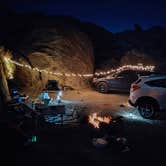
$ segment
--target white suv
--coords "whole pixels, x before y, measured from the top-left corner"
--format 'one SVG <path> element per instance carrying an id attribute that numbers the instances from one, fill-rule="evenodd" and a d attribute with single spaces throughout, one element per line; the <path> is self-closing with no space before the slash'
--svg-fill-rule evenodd
<path id="1" fill-rule="evenodd" d="M 139 77 L 138 80 L 131 85 L 129 100 L 129 102 L 132 106 L 137 107 L 142 117 L 143 116 L 145 118 L 151 118 L 155 115 L 156 111 L 162 110 L 166 110 L 166 75 L 151 75 L 153 76 L 149 76 Z"/>

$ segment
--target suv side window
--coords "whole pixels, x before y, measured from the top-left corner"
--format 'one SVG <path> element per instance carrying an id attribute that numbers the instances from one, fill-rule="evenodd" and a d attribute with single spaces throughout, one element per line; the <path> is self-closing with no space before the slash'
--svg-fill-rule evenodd
<path id="1" fill-rule="evenodd" d="M 151 81 L 146 82 L 146 84 L 153 87 L 157 87 L 166 88 L 166 79 L 161 79 L 157 80 Z"/>

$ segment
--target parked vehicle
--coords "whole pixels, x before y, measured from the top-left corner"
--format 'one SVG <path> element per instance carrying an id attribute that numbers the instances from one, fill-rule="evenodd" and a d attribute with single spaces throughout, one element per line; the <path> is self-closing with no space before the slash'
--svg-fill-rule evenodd
<path id="1" fill-rule="evenodd" d="M 132 106 L 137 107 L 139 111 L 141 116 L 145 118 L 150 118 L 154 117 L 156 112 L 162 110 L 166 110 L 166 74 L 164 75 L 158 75 L 143 77 L 139 77 L 138 80 L 131 85 L 129 100 L 129 102 Z"/>
<path id="2" fill-rule="evenodd" d="M 110 75 L 102 78 L 96 78 L 93 80 L 93 84 L 96 90 L 101 93 L 108 93 L 110 91 L 127 92 L 129 93 L 130 91 L 130 87 L 132 83 L 138 79 L 138 75 L 149 75 L 153 73 L 151 72 L 147 72 L 143 71 L 137 72 L 139 71 L 134 71 L 128 70 L 130 71 L 123 71 L 117 74 Z"/>

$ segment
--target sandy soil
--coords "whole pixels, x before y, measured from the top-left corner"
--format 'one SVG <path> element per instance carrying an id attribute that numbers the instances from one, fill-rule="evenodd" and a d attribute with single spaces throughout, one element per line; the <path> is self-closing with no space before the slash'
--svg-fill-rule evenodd
<path id="1" fill-rule="evenodd" d="M 123 94 L 119 94 L 111 93 L 103 94 L 93 90 L 84 90 L 80 91 L 66 91 L 66 92 L 64 91 L 63 95 L 63 99 L 69 100 L 73 100 L 89 103 L 110 103 L 110 104 L 122 102 L 126 101 L 128 99 L 128 95 Z"/>
<path id="2" fill-rule="evenodd" d="M 105 94 L 99 93 L 93 90 L 84 90 L 80 91 L 67 91 L 63 93 L 63 95 L 62 99 L 64 100 L 77 101 L 81 103 L 79 104 L 84 104 L 89 107 L 89 111 L 103 112 L 111 112 L 116 111 L 120 109 L 120 105 L 123 105 L 121 104 L 128 106 L 128 94 L 117 94 L 113 93 Z"/>

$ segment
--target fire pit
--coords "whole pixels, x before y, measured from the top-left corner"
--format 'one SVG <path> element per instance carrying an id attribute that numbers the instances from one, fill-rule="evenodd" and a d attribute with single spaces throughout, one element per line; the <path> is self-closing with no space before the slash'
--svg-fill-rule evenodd
<path id="1" fill-rule="evenodd" d="M 92 140 L 92 144 L 95 148 L 102 149 L 108 147 L 117 152 L 126 152 L 130 150 L 127 140 L 124 136 L 123 138 L 124 130 L 123 121 L 122 117 L 118 117 L 114 118 L 112 116 L 108 115 L 106 115 L 102 116 L 96 113 L 93 113 L 88 116 L 88 122 L 90 126 L 91 126 L 93 131 Z"/>
<path id="2" fill-rule="evenodd" d="M 91 124 L 96 128 L 100 128 L 99 124 L 100 126 L 100 123 L 104 123 L 109 124 L 112 119 L 112 117 L 110 116 L 102 116 L 104 117 L 97 115 L 97 113 L 92 113 L 94 114 L 89 115 L 88 119 L 89 118 L 88 120 L 90 124 Z"/>
<path id="3" fill-rule="evenodd" d="M 117 117 L 113 117 L 109 115 L 102 115 L 95 113 L 91 113 L 93 114 L 88 115 L 88 123 L 94 132 L 94 136 L 101 137 L 103 137 L 107 135 L 108 136 L 121 136 L 123 134 L 124 126 L 123 120 L 121 116 Z"/>

